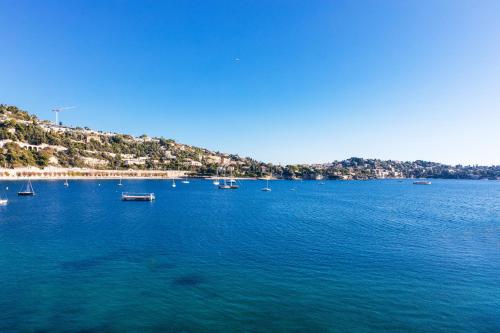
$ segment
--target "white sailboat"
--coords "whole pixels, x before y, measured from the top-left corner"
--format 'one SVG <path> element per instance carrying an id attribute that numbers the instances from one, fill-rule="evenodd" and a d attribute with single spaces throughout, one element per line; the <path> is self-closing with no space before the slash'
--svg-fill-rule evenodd
<path id="1" fill-rule="evenodd" d="M 183 181 L 181 182 L 184 184 L 189 184 L 190 182 L 188 179 L 187 174 L 185 174 L 185 177 Z"/>
<path id="2" fill-rule="evenodd" d="M 266 187 L 262 188 L 261 190 L 266 192 L 270 192 L 271 190 L 271 188 L 269 186 L 269 179 L 270 177 L 266 179 Z"/>
<path id="3" fill-rule="evenodd" d="M 65 179 L 64 185 L 65 187 L 69 187 L 69 184 L 67 179 Z"/>
<path id="4" fill-rule="evenodd" d="M 217 186 L 221 184 L 220 183 L 218 171 L 219 169 L 217 168 L 216 174 L 216 178 L 213 182 L 213 185 Z"/>
<path id="5" fill-rule="evenodd" d="M 21 189 L 18 193 L 19 196 L 34 196 L 35 194 L 33 187 L 30 180 L 28 178 L 28 181 L 26 185 L 22 188 Z"/>
<path id="6" fill-rule="evenodd" d="M 122 182 L 122 178 L 121 176 L 118 184 L 118 186 L 123 186 Z"/>
<path id="7" fill-rule="evenodd" d="M 174 189 L 176 187 L 175 178 L 172 178 L 172 185 L 171 185 Z"/>

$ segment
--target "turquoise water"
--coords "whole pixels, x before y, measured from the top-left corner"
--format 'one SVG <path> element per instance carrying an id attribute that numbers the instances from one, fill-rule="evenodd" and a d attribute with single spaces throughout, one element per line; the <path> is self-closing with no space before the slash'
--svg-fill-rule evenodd
<path id="1" fill-rule="evenodd" d="M 172 188 L 168 181 L 124 181 L 125 186 L 119 188 L 114 181 L 72 181 L 67 189 L 60 181 L 32 183 L 38 195 L 31 198 L 14 195 L 22 183 L 0 182 L 0 188 L 8 187 L 9 205 L 0 209 L 0 332 L 395 332 L 500 332 L 500 182 L 435 180 L 431 186 L 415 186 L 409 181 L 379 181 L 327 182 L 322 186 L 315 182 L 272 181 L 273 192 L 260 192 L 263 182 L 245 180 L 239 190 L 217 190 L 209 181 L 195 181 Z M 157 202 L 120 202 L 121 190 L 156 192 Z"/>

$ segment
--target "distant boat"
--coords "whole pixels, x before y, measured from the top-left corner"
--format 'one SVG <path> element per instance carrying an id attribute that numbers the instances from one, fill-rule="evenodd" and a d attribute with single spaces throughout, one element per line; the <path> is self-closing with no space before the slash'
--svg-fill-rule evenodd
<path id="1" fill-rule="evenodd" d="M 228 184 L 227 183 L 225 177 L 223 180 L 223 183 L 218 185 L 218 188 L 221 189 L 231 189 L 231 186 Z"/>
<path id="2" fill-rule="evenodd" d="M 239 188 L 239 184 L 238 186 L 237 183 L 236 179 L 233 178 L 232 174 L 232 170 L 231 170 L 229 182 L 230 189 L 237 189 Z"/>
<path id="3" fill-rule="evenodd" d="M 232 180 L 229 180 L 227 183 L 225 179 L 224 179 L 222 184 L 221 184 L 217 187 L 220 189 L 238 189 L 239 187 L 239 185 L 235 184 L 236 183 Z"/>
<path id="4" fill-rule="evenodd" d="M 176 186 L 175 179 L 173 177 L 172 181 L 172 185 L 171 185 L 174 189 Z"/>
<path id="5" fill-rule="evenodd" d="M 187 174 L 182 182 L 184 184 L 189 184 L 190 182 L 187 177 Z"/>
<path id="6" fill-rule="evenodd" d="M 34 196 L 35 194 L 33 187 L 30 180 L 29 179 L 27 183 L 18 193 L 19 196 Z"/>
<path id="7" fill-rule="evenodd" d="M 225 177 L 223 180 L 223 183 L 218 185 L 218 188 L 221 189 L 231 189 L 231 186 L 228 184 L 227 183 Z"/>
<path id="8" fill-rule="evenodd" d="M 271 190 L 271 188 L 269 186 L 269 178 L 267 178 L 266 181 L 266 187 L 262 188 L 261 191 L 268 192 L 272 191 Z"/>
<path id="9" fill-rule="evenodd" d="M 121 176 L 118 184 L 118 186 L 123 186 L 122 182 L 122 178 Z"/>
<path id="10" fill-rule="evenodd" d="M 236 184 L 236 180 L 232 179 L 230 179 L 229 182 L 230 189 L 239 189 L 240 186 Z"/>
<path id="11" fill-rule="evenodd" d="M 412 183 L 415 185 L 429 185 L 433 184 L 429 181 L 416 181 Z"/>
<path id="12" fill-rule="evenodd" d="M 181 182 L 184 184 L 189 184 L 190 182 L 188 179 L 187 173 L 186 172 L 184 180 Z M 190 166 L 188 171 L 191 172 L 192 170 L 192 166 L 191 168 Z"/>
<path id="13" fill-rule="evenodd" d="M 151 201 L 155 200 L 155 194 L 153 193 L 122 193 L 121 199 L 124 201 Z"/>
<path id="14" fill-rule="evenodd" d="M 232 172 L 231 175 L 229 179 L 227 181 L 225 177 L 223 180 L 223 183 L 218 185 L 218 188 L 221 189 L 238 189 L 239 187 L 240 186 L 236 184 L 236 180 L 232 178 Z"/>
<path id="15" fill-rule="evenodd" d="M 8 200 L 5 196 L 5 198 L 0 197 L 0 206 L 4 206 L 8 204 Z"/>
<path id="16" fill-rule="evenodd" d="M 218 172 L 218 167 L 217 169 L 216 174 L 216 179 L 213 181 L 213 185 L 217 186 L 220 185 L 219 175 Z"/>
<path id="17" fill-rule="evenodd" d="M 64 185 L 65 187 L 69 187 L 69 184 L 67 179 L 65 179 Z"/>

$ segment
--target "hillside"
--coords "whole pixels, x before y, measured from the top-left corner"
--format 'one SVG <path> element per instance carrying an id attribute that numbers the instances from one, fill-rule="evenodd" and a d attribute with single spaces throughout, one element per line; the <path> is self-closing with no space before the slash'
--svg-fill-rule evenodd
<path id="1" fill-rule="evenodd" d="M 214 174 L 218 167 L 232 170 L 236 175 L 259 176 L 262 163 L 235 155 L 214 152 L 201 148 L 177 143 L 171 139 L 146 137 L 148 136 L 134 137 L 130 135 L 98 131 L 87 128 L 74 128 L 55 124 L 51 122 L 42 120 L 14 106 L 0 105 L 0 145 L 3 149 L 0 159 L 0 165 L 10 168 L 29 166 L 37 166 L 42 168 L 47 166 L 72 167 L 102 169 L 135 169 L 158 170 L 189 170 L 201 174 Z"/>
<path id="2" fill-rule="evenodd" d="M 196 175 L 214 175 L 218 169 L 222 172 L 231 170 L 235 176 L 262 177 L 271 175 L 291 179 L 297 178 L 312 179 L 358 179 L 415 177 L 481 179 L 500 179 L 500 166 L 483 167 L 479 166 L 452 166 L 431 162 L 422 161 L 406 162 L 356 158 L 324 164 L 279 166 L 257 161 L 251 158 L 211 151 L 206 149 L 178 143 L 171 139 L 143 136 L 139 137 L 123 134 L 98 131 L 87 128 L 69 127 L 42 120 L 14 106 L 0 105 L 0 166 L 11 168 L 34 166 L 41 168 L 49 166 L 118 170 L 187 170 Z"/>

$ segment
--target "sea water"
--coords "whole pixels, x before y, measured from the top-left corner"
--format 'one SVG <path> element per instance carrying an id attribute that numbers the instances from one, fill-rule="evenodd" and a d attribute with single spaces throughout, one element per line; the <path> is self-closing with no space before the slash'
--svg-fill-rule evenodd
<path id="1" fill-rule="evenodd" d="M 0 182 L 0 193 L 8 186 L 9 205 L 0 208 L 0 332 L 500 332 L 500 181 L 434 180 L 431 186 L 414 186 L 410 180 L 350 181 L 328 181 L 323 185 L 315 181 L 271 181 L 272 192 L 262 192 L 265 181 L 242 181 L 238 190 L 219 190 L 211 182 L 198 180 L 172 188 L 170 181 L 150 180 L 124 180 L 121 187 L 117 181 L 71 181 L 67 189 L 61 181 L 33 181 L 36 197 L 18 197 L 16 192 L 23 182 Z M 156 202 L 121 202 L 121 191 L 156 193 Z"/>

